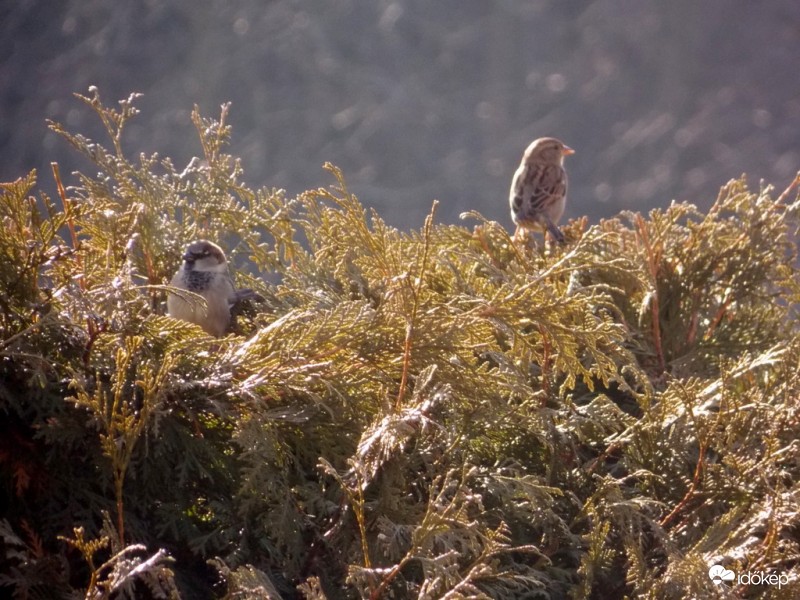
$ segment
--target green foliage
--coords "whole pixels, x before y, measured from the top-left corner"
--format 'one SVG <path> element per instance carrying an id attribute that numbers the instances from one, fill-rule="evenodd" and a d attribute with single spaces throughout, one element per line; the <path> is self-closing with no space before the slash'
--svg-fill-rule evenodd
<path id="1" fill-rule="evenodd" d="M 798 205 L 737 180 L 724 187 L 708 215 L 687 204 L 599 223 L 568 225 L 566 247 L 515 245 L 501 226 L 468 212 L 474 229 L 435 224 L 436 203 L 420 231 L 398 232 L 360 204 L 332 165 L 333 186 L 286 199 L 282 191 L 248 189 L 237 161 L 225 154 L 227 105 L 217 121 L 192 113 L 204 154 L 181 171 L 155 154 L 130 161 L 123 152 L 125 124 L 136 115 L 133 95 L 111 110 L 94 90 L 82 100 L 98 114 L 111 138 L 111 149 L 52 124 L 98 171 L 66 190 L 55 167 L 60 199 L 34 198 L 35 174 L 2 186 L 0 242 L 0 408 L 3 414 L 0 459 L 5 520 L 0 523 L 1 584 L 17 597 L 424 598 L 678 598 L 719 596 L 706 571 L 717 561 L 736 571 L 774 571 L 788 574 L 798 594 L 800 447 L 797 443 L 800 345 L 795 316 L 800 293 L 794 260 Z M 220 340 L 164 315 L 165 288 L 188 240 L 214 239 L 228 251 L 240 286 L 255 288 L 264 300 L 239 317 L 236 334 Z"/>

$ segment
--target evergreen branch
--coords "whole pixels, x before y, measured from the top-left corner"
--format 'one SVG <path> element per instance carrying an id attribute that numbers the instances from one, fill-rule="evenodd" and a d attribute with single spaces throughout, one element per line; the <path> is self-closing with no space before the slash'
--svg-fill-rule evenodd
<path id="1" fill-rule="evenodd" d="M 407 318 L 406 334 L 404 343 L 401 379 L 395 406 L 397 411 L 404 401 L 409 375 L 414 334 L 417 321 L 417 315 L 421 300 L 420 295 L 424 280 L 431 244 L 431 230 L 438 202 L 434 201 L 430 212 L 426 218 L 423 230 L 423 247 L 416 277 L 412 284 L 412 302 L 411 313 Z"/>

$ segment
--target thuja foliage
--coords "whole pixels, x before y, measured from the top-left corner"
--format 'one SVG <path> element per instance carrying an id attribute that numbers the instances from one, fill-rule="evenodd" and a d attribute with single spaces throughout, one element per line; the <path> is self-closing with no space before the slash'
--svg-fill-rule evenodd
<path id="1" fill-rule="evenodd" d="M 502 226 L 469 212 L 466 227 L 437 224 L 435 203 L 419 231 L 397 231 L 359 203 L 336 168 L 327 166 L 333 185 L 289 199 L 280 191 L 245 186 L 239 161 L 225 153 L 227 106 L 216 121 L 193 113 L 203 155 L 180 169 L 158 155 L 125 156 L 123 128 L 136 114 L 135 95 L 109 108 L 92 89 L 82 101 L 101 118 L 111 141 L 95 141 L 50 124 L 93 165 L 68 188 L 54 165 L 55 197 L 36 191 L 36 173 L 2 185 L 0 241 L 0 464 L 3 516 L 0 522 L 0 588 L 18 598 L 665 598 L 800 595 L 800 338 L 795 318 L 800 294 L 796 264 L 798 200 L 792 187 L 777 199 L 769 187 L 752 190 L 743 179 L 728 183 L 706 215 L 687 203 L 587 226 L 584 220 L 566 226 L 567 245 L 514 244 Z M 187 241 L 213 239 L 228 251 L 239 286 L 255 288 L 262 299 L 246 307 L 229 337 L 212 339 L 196 326 L 164 316 L 167 285 Z M 785 574 L 782 589 L 710 581 L 707 568 L 717 562 L 733 570 Z"/>

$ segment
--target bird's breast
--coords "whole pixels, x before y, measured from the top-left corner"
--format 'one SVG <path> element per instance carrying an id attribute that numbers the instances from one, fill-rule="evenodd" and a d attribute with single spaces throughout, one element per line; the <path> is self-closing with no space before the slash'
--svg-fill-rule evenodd
<path id="1" fill-rule="evenodd" d="M 184 272 L 183 281 L 185 288 L 190 291 L 197 293 L 202 293 L 212 286 L 213 281 L 216 275 L 214 272 L 192 270 Z"/>

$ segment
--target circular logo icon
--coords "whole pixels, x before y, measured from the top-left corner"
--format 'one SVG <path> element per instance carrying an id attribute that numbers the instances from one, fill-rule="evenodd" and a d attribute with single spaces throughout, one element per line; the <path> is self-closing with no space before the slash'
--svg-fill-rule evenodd
<path id="1" fill-rule="evenodd" d="M 725 567 L 719 564 L 712 565 L 708 572 L 709 577 L 715 585 L 719 585 L 724 581 L 732 581 L 735 577 L 734 572 L 725 568 Z"/>

